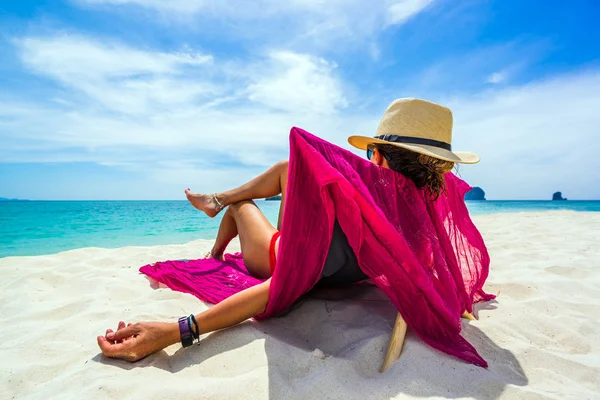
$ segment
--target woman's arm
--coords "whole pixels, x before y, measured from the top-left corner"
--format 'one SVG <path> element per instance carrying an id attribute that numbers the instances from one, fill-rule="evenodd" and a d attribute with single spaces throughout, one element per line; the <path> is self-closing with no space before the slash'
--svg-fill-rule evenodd
<path id="1" fill-rule="evenodd" d="M 136 361 L 180 341 L 179 327 L 177 322 L 172 323 L 142 322 L 127 326 L 120 321 L 118 331 L 107 330 L 105 336 L 99 336 L 97 340 L 103 354 L 108 357 L 124 359 L 130 361 Z M 230 327 L 264 312 L 267 304 L 270 284 L 270 278 L 264 282 L 231 296 L 208 310 L 195 315 L 201 334 Z"/>
<path id="2" fill-rule="evenodd" d="M 267 304 L 271 279 L 270 278 L 264 282 L 249 288 L 226 299 L 214 306 L 210 309 L 199 314 L 195 315 L 200 331 L 200 335 L 232 326 L 264 312 Z"/>

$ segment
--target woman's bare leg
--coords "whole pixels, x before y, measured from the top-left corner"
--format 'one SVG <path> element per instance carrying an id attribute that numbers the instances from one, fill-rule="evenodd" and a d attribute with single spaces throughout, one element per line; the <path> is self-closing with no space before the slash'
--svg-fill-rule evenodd
<path id="1" fill-rule="evenodd" d="M 279 212 L 278 219 L 277 230 L 280 231 L 281 229 L 284 209 L 285 209 L 286 196 L 288 180 L 288 166 L 286 161 L 285 169 L 285 173 L 282 174 L 280 182 L 282 199 L 281 199 Z"/>
<path id="2" fill-rule="evenodd" d="M 281 194 L 285 195 L 285 189 L 287 186 L 288 160 L 276 164 L 265 172 L 247 183 L 237 188 L 216 195 L 216 202 L 212 195 L 192 193 L 188 188 L 185 192 L 188 199 L 193 206 L 199 210 L 204 212 L 210 217 L 216 216 L 220 210 L 219 203 L 224 207 L 245 200 L 250 200 L 275 196 Z M 280 209 L 279 226 L 282 218 L 282 212 Z M 284 203 L 282 197 L 282 207 Z"/>
<path id="3" fill-rule="evenodd" d="M 210 257 L 219 260 L 223 260 L 223 255 L 226 248 L 232 239 L 236 237 L 238 233 L 237 227 L 235 219 L 232 214 L 231 208 L 227 208 L 226 212 L 225 212 L 221 221 L 215 242 L 212 249 L 210 253 Z"/>
<path id="4" fill-rule="evenodd" d="M 271 276 L 269 248 L 271 240 L 276 231 L 253 201 L 242 201 L 237 203 L 230 205 L 223 217 L 216 240 L 211 255 L 213 258 L 222 259 L 226 247 L 235 236 L 239 235 L 240 243 L 245 265 L 252 276 L 265 279 Z"/>

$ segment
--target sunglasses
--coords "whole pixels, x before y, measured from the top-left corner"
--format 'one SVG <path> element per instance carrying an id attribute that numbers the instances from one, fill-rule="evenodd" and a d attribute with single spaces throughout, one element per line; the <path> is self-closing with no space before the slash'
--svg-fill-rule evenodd
<path id="1" fill-rule="evenodd" d="M 368 160 L 371 160 L 375 147 L 373 144 L 367 146 L 366 154 Z M 390 156 L 387 154 L 382 153 L 380 152 L 384 158 L 390 161 Z"/>
<path id="2" fill-rule="evenodd" d="M 374 147 L 373 145 L 369 145 L 367 146 L 366 155 L 368 160 L 370 160 L 373 154 Z"/>

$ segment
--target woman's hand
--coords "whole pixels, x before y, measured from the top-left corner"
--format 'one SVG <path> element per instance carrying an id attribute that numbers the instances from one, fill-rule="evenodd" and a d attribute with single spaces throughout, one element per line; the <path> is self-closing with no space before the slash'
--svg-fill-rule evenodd
<path id="1" fill-rule="evenodd" d="M 98 344 L 104 356 L 132 361 L 137 361 L 168 346 L 180 341 L 179 325 L 177 322 L 171 323 L 147 322 L 126 325 L 124 322 L 120 322 L 116 332 L 108 329 L 105 336 L 97 337 Z M 233 295 L 203 312 L 195 316 L 200 328 L 199 334 L 204 334 L 232 326 L 264 312 L 267 304 L 271 279 L 265 281 Z"/>
<path id="2" fill-rule="evenodd" d="M 177 323 L 147 322 L 142 322 L 134 324 L 129 324 L 126 326 L 124 322 L 119 322 L 117 331 L 113 332 L 111 329 L 107 329 L 105 336 L 98 336 L 97 339 L 98 344 L 104 356 L 121 359 L 133 362 L 137 361 L 170 345 L 176 343 L 180 340 L 179 327 Z"/>

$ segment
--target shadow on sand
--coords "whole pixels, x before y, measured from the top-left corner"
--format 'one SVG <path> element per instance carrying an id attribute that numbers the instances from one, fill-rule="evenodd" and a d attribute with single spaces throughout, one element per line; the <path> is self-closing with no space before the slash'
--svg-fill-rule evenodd
<path id="1" fill-rule="evenodd" d="M 438 396 L 448 398 L 469 397 L 494 400 L 500 397 L 508 385 L 525 386 L 528 380 L 520 364 L 513 354 L 497 345 L 473 323 L 463 320 L 463 335 L 489 363 L 489 368 L 485 369 L 469 364 L 431 348 L 409 331 L 400 359 L 384 374 L 378 374 L 397 311 L 380 291 L 372 287 L 355 287 L 315 291 L 284 316 L 261 322 L 249 321 L 229 329 L 213 333 L 202 339 L 201 345 L 179 350 L 171 356 L 162 351 L 134 364 L 123 361 L 107 359 L 98 354 L 93 360 L 125 369 L 154 367 L 175 373 L 187 368 L 196 368 L 203 363 L 215 362 L 212 357 L 226 353 L 232 354 L 224 360 L 231 369 L 231 378 L 243 371 L 245 360 L 240 360 L 235 350 L 248 345 L 261 346 L 259 340 L 264 341 L 264 350 L 268 365 L 269 399 L 309 398 L 338 398 L 377 399 L 394 397 L 403 394 L 416 397 Z M 495 308 L 494 302 L 478 305 L 476 312 Z"/>

